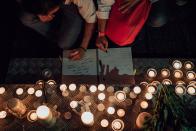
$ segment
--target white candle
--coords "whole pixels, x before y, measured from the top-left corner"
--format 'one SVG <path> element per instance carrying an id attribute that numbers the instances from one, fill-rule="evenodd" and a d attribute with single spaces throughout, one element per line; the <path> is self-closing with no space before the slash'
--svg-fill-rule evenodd
<path id="1" fill-rule="evenodd" d="M 55 85 L 57 83 L 53 80 L 48 80 L 47 83 L 51 86 Z"/>
<path id="2" fill-rule="evenodd" d="M 136 94 L 140 94 L 141 92 L 141 88 L 139 86 L 135 86 L 133 89 L 133 92 Z"/>
<path id="3" fill-rule="evenodd" d="M 183 72 L 180 70 L 175 70 L 174 73 L 174 77 L 178 79 L 183 77 Z"/>
<path id="4" fill-rule="evenodd" d="M 103 84 L 99 84 L 98 87 L 99 92 L 100 91 L 104 91 L 105 89 L 105 85 Z"/>
<path id="5" fill-rule="evenodd" d="M 168 79 L 164 79 L 162 82 L 163 85 L 168 85 L 166 86 L 171 85 L 172 85 L 172 81 Z"/>
<path id="6" fill-rule="evenodd" d="M 98 104 L 97 107 L 98 111 L 104 111 L 105 110 L 105 106 L 101 103 L 102 104 Z"/>
<path id="7" fill-rule="evenodd" d="M 125 115 L 125 110 L 123 109 L 118 109 L 117 111 L 117 115 L 120 117 L 124 117 Z"/>
<path id="8" fill-rule="evenodd" d="M 101 126 L 104 127 L 108 127 L 109 123 L 110 122 L 106 119 L 102 119 L 104 120 L 101 120 Z"/>
<path id="9" fill-rule="evenodd" d="M 30 96 L 31 95 L 35 93 L 35 89 L 33 87 L 29 87 L 31 88 L 28 88 L 27 92 Z"/>
<path id="10" fill-rule="evenodd" d="M 77 87 L 76 84 L 70 84 L 69 87 L 70 92 L 71 91 L 75 91 Z"/>
<path id="11" fill-rule="evenodd" d="M 143 109 L 147 109 L 148 107 L 148 102 L 144 101 L 143 100 L 140 104 L 140 107 Z"/>
<path id="12" fill-rule="evenodd" d="M 148 92 L 154 94 L 156 91 L 155 87 L 152 85 L 150 85 L 147 87 L 148 89 L 147 88 Z"/>
<path id="13" fill-rule="evenodd" d="M 115 131 L 122 131 L 124 128 L 124 122 L 123 121 L 119 119 L 115 119 L 112 123 L 112 129 Z"/>
<path id="14" fill-rule="evenodd" d="M 102 101 L 105 100 L 105 96 L 106 97 L 104 93 L 99 93 L 98 95 L 98 99 Z"/>
<path id="15" fill-rule="evenodd" d="M 7 115 L 7 112 L 5 111 L 0 111 L 0 119 L 5 119 Z"/>
<path id="16" fill-rule="evenodd" d="M 155 69 L 151 68 L 149 69 L 148 69 L 147 73 L 148 77 L 153 78 L 155 78 L 157 75 L 157 71 Z"/>
<path id="17" fill-rule="evenodd" d="M 40 106 L 39 106 L 36 111 L 37 117 L 42 120 L 46 120 L 50 117 L 51 113 L 50 109 L 46 106 L 44 105 Z"/>
<path id="18" fill-rule="evenodd" d="M 115 97 L 118 102 L 122 102 L 123 101 L 126 99 L 126 93 L 123 91 L 118 91 L 115 93 Z"/>
<path id="19" fill-rule="evenodd" d="M 95 93 L 97 91 L 97 87 L 95 85 L 91 85 L 89 89 L 91 91 L 89 92 Z"/>
<path id="20" fill-rule="evenodd" d="M 4 87 L 0 87 L 0 95 L 4 94 L 5 92 L 5 88 Z"/>
<path id="21" fill-rule="evenodd" d="M 176 61 L 173 61 L 172 66 L 173 64 L 173 68 L 178 70 L 182 68 L 182 62 L 178 60 L 174 60 Z"/>
<path id="22" fill-rule="evenodd" d="M 194 66 L 194 64 L 190 61 L 186 61 L 184 65 L 185 65 L 185 69 L 190 70 L 192 70 Z"/>
<path id="23" fill-rule="evenodd" d="M 76 101 L 71 101 L 70 103 L 70 107 L 74 109 L 75 108 L 78 106 L 78 102 Z"/>
<path id="24" fill-rule="evenodd" d="M 178 85 L 175 87 L 175 91 L 177 95 L 183 95 L 185 92 L 185 87 L 182 85 Z"/>
<path id="25" fill-rule="evenodd" d="M 16 91 L 17 96 L 18 95 L 22 95 L 24 91 L 22 88 L 18 88 Z"/>
<path id="26" fill-rule="evenodd" d="M 108 107 L 107 109 L 107 113 L 111 115 L 115 113 L 115 108 L 113 107 Z"/>
<path id="27" fill-rule="evenodd" d="M 38 117 L 36 113 L 36 111 L 32 110 L 34 111 L 30 111 L 27 116 L 27 118 L 30 122 L 34 122 L 37 121 Z"/>
<path id="28" fill-rule="evenodd" d="M 170 71 L 167 69 L 162 69 L 161 72 L 162 77 L 166 78 L 170 76 Z"/>
<path id="29" fill-rule="evenodd" d="M 187 91 L 188 94 L 191 95 L 195 95 L 196 93 L 196 91 L 194 90 L 196 90 L 194 85 L 190 85 L 186 88 L 188 88 Z"/>
<path id="30" fill-rule="evenodd" d="M 188 80 L 194 80 L 196 76 L 195 72 L 193 71 L 188 71 L 186 75 Z"/>
<path id="31" fill-rule="evenodd" d="M 60 87 L 59 87 L 62 92 L 66 91 L 67 89 L 67 88 L 66 84 L 61 84 Z"/>
<path id="32" fill-rule="evenodd" d="M 86 125 L 92 126 L 94 123 L 94 115 L 90 112 L 83 112 L 81 116 L 81 118 L 82 122 Z"/>
<path id="33" fill-rule="evenodd" d="M 37 90 L 35 93 L 36 98 L 37 97 L 41 97 L 43 94 L 42 90 Z"/>
<path id="34" fill-rule="evenodd" d="M 146 93 L 145 96 L 145 97 L 147 100 L 151 100 L 153 97 L 154 96 L 150 93 Z"/>

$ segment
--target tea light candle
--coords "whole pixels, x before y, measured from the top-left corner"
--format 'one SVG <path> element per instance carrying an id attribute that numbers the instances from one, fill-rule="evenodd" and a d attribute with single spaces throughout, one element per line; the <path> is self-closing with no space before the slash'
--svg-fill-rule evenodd
<path id="1" fill-rule="evenodd" d="M 187 88 L 187 93 L 190 95 L 195 95 L 196 93 L 196 91 L 194 90 L 196 90 L 194 85 L 189 85 Z"/>
<path id="2" fill-rule="evenodd" d="M 60 87 L 59 87 L 62 92 L 66 91 L 67 89 L 67 88 L 66 84 L 61 84 Z"/>
<path id="3" fill-rule="evenodd" d="M 70 107 L 73 109 L 77 107 L 78 107 L 78 102 L 76 101 L 71 101 L 70 103 Z"/>
<path id="4" fill-rule="evenodd" d="M 140 104 L 140 107 L 143 109 L 147 109 L 148 107 L 148 102 L 144 101 L 143 100 Z"/>
<path id="5" fill-rule="evenodd" d="M 184 65 L 185 69 L 190 70 L 192 70 L 194 68 L 194 64 L 190 61 L 186 61 Z"/>
<path id="6" fill-rule="evenodd" d="M 148 77 L 153 78 L 155 78 L 157 75 L 157 71 L 155 69 L 151 68 L 149 69 L 148 69 L 147 73 Z"/>
<path id="7" fill-rule="evenodd" d="M 118 91 L 115 93 L 115 97 L 118 102 L 123 102 L 126 98 L 126 93 L 123 91 Z"/>
<path id="8" fill-rule="evenodd" d="M 162 77 L 166 78 L 170 76 L 170 71 L 167 69 L 162 69 L 161 72 Z"/>
<path id="9" fill-rule="evenodd" d="M 0 95 L 4 94 L 5 92 L 5 88 L 4 87 L 0 87 Z"/>
<path id="10" fill-rule="evenodd" d="M 129 93 L 130 92 L 130 88 L 128 87 L 124 87 L 123 90 L 125 93 Z"/>
<path id="11" fill-rule="evenodd" d="M 113 86 L 110 86 L 107 88 L 107 92 L 112 93 L 114 92 L 114 87 Z"/>
<path id="12" fill-rule="evenodd" d="M 174 77 L 178 79 L 182 78 L 183 76 L 183 72 L 180 70 L 175 70 L 174 73 Z"/>
<path id="13" fill-rule="evenodd" d="M 101 126 L 105 128 L 106 127 L 108 127 L 109 123 L 110 122 L 106 119 L 102 119 L 104 120 L 101 120 Z"/>
<path id="14" fill-rule="evenodd" d="M 173 68 L 178 70 L 182 68 L 182 62 L 178 60 L 174 60 L 176 61 L 173 61 L 172 66 L 173 64 Z"/>
<path id="15" fill-rule="evenodd" d="M 43 94 L 42 90 L 37 90 L 35 93 L 36 98 L 37 97 L 41 97 Z"/>
<path id="16" fill-rule="evenodd" d="M 187 84 L 183 81 L 178 81 L 177 80 L 176 85 L 184 85 Z"/>
<path id="17" fill-rule="evenodd" d="M 125 110 L 123 109 L 118 109 L 117 111 L 117 115 L 120 117 L 124 117 L 125 115 Z"/>
<path id="18" fill-rule="evenodd" d="M 104 104 L 100 103 L 102 104 L 98 104 L 97 107 L 98 111 L 104 111 L 105 109 L 105 108 Z"/>
<path id="19" fill-rule="evenodd" d="M 182 85 L 178 85 L 175 87 L 175 91 L 177 95 L 184 95 L 185 93 L 185 87 Z"/>
<path id="20" fill-rule="evenodd" d="M 156 93 L 156 91 L 155 86 L 151 85 L 148 85 L 147 89 L 149 93 L 153 93 L 152 94 Z"/>
<path id="21" fill-rule="evenodd" d="M 84 85 L 80 85 L 79 91 L 82 92 L 86 92 L 86 86 Z"/>
<path id="22" fill-rule="evenodd" d="M 31 122 L 33 122 L 37 121 L 38 117 L 35 110 L 30 111 L 27 115 L 27 119 Z"/>
<path id="23" fill-rule="evenodd" d="M 164 79 L 162 82 L 163 85 L 168 85 L 166 86 L 171 85 L 172 85 L 172 81 L 168 79 Z"/>
<path id="24" fill-rule="evenodd" d="M 115 131 L 122 131 L 124 128 L 124 122 L 123 121 L 119 119 L 115 119 L 112 123 L 112 129 Z"/>
<path id="25" fill-rule="evenodd" d="M 98 87 L 99 92 L 100 91 L 104 91 L 105 89 L 105 85 L 103 84 L 99 84 Z"/>
<path id="26" fill-rule="evenodd" d="M 28 88 L 27 92 L 30 96 L 31 95 L 35 93 L 35 89 L 31 87 L 29 88 Z"/>
<path id="27" fill-rule="evenodd" d="M 5 119 L 7 115 L 7 112 L 5 111 L 0 111 L 0 119 Z"/>
<path id="28" fill-rule="evenodd" d="M 147 100 L 151 100 L 153 97 L 154 96 L 150 93 L 146 93 L 145 96 L 145 97 Z"/>
<path id="29" fill-rule="evenodd" d="M 90 112 L 83 112 L 81 116 L 81 121 L 82 119 L 83 124 L 91 126 L 94 124 L 94 115 Z"/>
<path id="30" fill-rule="evenodd" d="M 107 109 L 107 113 L 111 115 L 115 113 L 115 108 L 113 107 L 108 107 Z"/>
<path id="31" fill-rule="evenodd" d="M 141 92 L 141 88 L 139 86 L 135 86 L 133 89 L 133 92 L 136 94 L 140 94 Z"/>
<path id="32" fill-rule="evenodd" d="M 105 100 L 105 96 L 106 97 L 104 93 L 99 93 L 98 95 L 98 99 L 102 101 Z"/>
<path id="33" fill-rule="evenodd" d="M 22 95 L 24 91 L 22 88 L 18 88 L 16 91 L 17 96 L 18 95 Z"/>
<path id="34" fill-rule="evenodd" d="M 69 87 L 70 92 L 71 91 L 75 91 L 77 86 L 75 85 L 77 84 L 70 84 Z"/>
<path id="35" fill-rule="evenodd" d="M 51 86 L 55 85 L 57 83 L 53 80 L 48 80 L 47 83 Z"/>
<path id="36" fill-rule="evenodd" d="M 89 89 L 91 91 L 89 92 L 95 93 L 97 91 L 97 87 L 95 85 L 91 85 Z"/>
<path id="37" fill-rule="evenodd" d="M 188 80 L 194 80 L 196 76 L 195 72 L 193 71 L 188 71 L 186 75 Z"/>

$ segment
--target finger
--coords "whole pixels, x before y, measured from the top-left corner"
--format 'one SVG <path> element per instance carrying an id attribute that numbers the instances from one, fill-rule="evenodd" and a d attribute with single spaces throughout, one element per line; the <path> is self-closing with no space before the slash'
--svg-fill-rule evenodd
<path id="1" fill-rule="evenodd" d="M 70 59 L 73 60 L 77 60 L 81 59 L 80 55 L 79 54 L 74 56 Z"/>
<path id="2" fill-rule="evenodd" d="M 102 43 L 103 44 L 105 49 L 107 50 L 108 46 L 108 41 L 107 40 L 103 40 Z"/>
<path id="3" fill-rule="evenodd" d="M 98 48 L 103 51 L 106 51 L 106 49 L 103 44 L 99 44 Z"/>

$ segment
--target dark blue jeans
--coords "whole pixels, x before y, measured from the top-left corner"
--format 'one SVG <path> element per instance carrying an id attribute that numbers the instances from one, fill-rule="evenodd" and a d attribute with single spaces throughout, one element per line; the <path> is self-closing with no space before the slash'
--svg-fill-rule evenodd
<path id="1" fill-rule="evenodd" d="M 74 5 L 62 5 L 60 9 L 55 16 L 55 17 L 51 22 L 45 23 L 41 22 L 37 16 L 26 12 L 22 12 L 20 18 L 21 21 L 24 25 L 33 29 L 42 35 L 53 41 L 58 43 L 59 47 L 63 49 L 69 49 L 74 46 L 79 36 L 82 29 L 83 21 L 79 13 L 78 12 L 77 7 Z"/>

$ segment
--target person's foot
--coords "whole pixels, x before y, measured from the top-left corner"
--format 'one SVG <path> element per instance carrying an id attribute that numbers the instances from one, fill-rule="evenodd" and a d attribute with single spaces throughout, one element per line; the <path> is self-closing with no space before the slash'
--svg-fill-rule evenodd
<path id="1" fill-rule="evenodd" d="M 184 6 L 187 2 L 187 0 L 176 0 L 176 4 L 179 6 Z"/>

